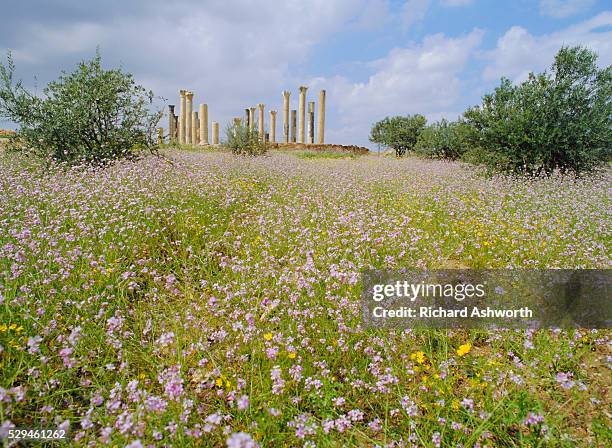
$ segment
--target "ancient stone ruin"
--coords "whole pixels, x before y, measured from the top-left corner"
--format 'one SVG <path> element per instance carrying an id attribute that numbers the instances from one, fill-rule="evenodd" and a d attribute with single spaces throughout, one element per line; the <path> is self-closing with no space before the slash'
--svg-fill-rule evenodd
<path id="1" fill-rule="evenodd" d="M 325 90 L 320 90 L 318 105 L 318 119 L 315 127 L 315 101 L 306 102 L 307 86 L 299 86 L 298 109 L 290 110 L 290 91 L 283 91 L 283 131 L 282 142 L 276 142 L 276 122 L 277 110 L 271 110 L 267 131 L 265 120 L 265 105 L 261 103 L 254 107 L 248 107 L 244 109 L 245 115 L 244 125 L 254 132 L 257 120 L 257 129 L 260 139 L 275 144 L 289 144 L 294 143 L 315 145 L 315 132 L 317 132 L 316 145 L 324 145 L 325 107 Z M 175 114 L 175 105 L 168 105 L 168 143 L 177 143 L 183 145 L 215 145 L 219 143 L 219 122 L 211 121 L 212 137 L 209 141 L 208 112 L 208 105 L 204 103 L 199 105 L 199 111 L 194 110 L 193 103 L 194 92 L 183 89 L 179 91 L 179 108 L 178 115 Z M 157 140 L 159 144 L 164 143 L 164 137 L 163 128 L 158 128 Z M 242 121 L 240 117 L 234 117 L 232 123 L 236 126 L 240 125 Z M 255 115 L 256 109 L 259 115 L 256 120 Z"/>

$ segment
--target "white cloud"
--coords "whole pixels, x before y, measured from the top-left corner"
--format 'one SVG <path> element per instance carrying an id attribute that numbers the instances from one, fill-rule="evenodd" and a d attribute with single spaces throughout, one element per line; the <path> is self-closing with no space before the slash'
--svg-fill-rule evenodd
<path id="1" fill-rule="evenodd" d="M 441 4 L 444 6 L 453 7 L 470 5 L 474 3 L 474 0 L 441 0 Z"/>
<path id="2" fill-rule="evenodd" d="M 15 62 L 40 62 L 41 58 L 45 57 L 49 58 L 59 54 L 72 54 L 87 51 L 95 50 L 97 44 L 105 40 L 108 34 L 106 29 L 98 24 L 87 22 L 69 24 L 60 29 L 49 26 L 39 25 L 28 25 L 24 31 L 26 35 L 30 36 L 33 40 L 14 50 Z"/>
<path id="3" fill-rule="evenodd" d="M 555 18 L 564 18 L 572 16 L 578 13 L 583 12 L 591 8 L 595 2 L 595 0 L 540 0 L 540 10 L 541 14 L 547 16 Z"/>
<path id="4" fill-rule="evenodd" d="M 400 12 L 400 20 L 403 28 L 406 29 L 417 23 L 421 22 L 425 17 L 430 6 L 430 0 L 407 0 L 403 5 Z"/>
<path id="5" fill-rule="evenodd" d="M 391 16 L 389 0 L 366 0 L 363 5 L 358 16 L 356 18 L 354 24 L 358 29 L 370 30 L 377 29 L 385 25 Z"/>
<path id="6" fill-rule="evenodd" d="M 487 80 L 499 79 L 502 75 L 516 81 L 521 81 L 525 79 L 530 71 L 540 72 L 551 64 L 556 53 L 562 46 L 582 45 L 596 51 L 599 55 L 599 64 L 608 66 L 612 61 L 612 12 L 604 12 L 588 20 L 553 33 L 537 36 L 530 34 L 526 29 L 519 26 L 513 26 L 498 40 L 496 49 L 484 55 L 491 62 L 484 68 L 483 77 Z"/>
<path id="7" fill-rule="evenodd" d="M 463 110 L 466 91 L 472 91 L 459 78 L 469 60 L 477 53 L 484 32 L 477 29 L 463 36 L 449 37 L 439 34 L 427 36 L 421 41 L 393 49 L 380 59 L 369 61 L 346 61 L 338 54 L 340 65 L 353 67 L 343 72 L 373 73 L 364 82 L 358 82 L 346 76 L 313 77 L 305 74 L 311 54 L 339 30 L 372 30 L 391 24 L 413 26 L 424 19 L 431 4 L 430 0 L 409 0 L 393 10 L 401 16 L 391 23 L 391 0 L 328 0 L 269 2 L 246 0 L 177 1 L 149 0 L 145 3 L 125 2 L 119 13 L 101 4 L 85 6 L 74 0 L 58 13 L 55 6 L 39 12 L 38 19 L 26 8 L 7 23 L 13 28 L 0 29 L 0 41 L 13 49 L 20 75 L 28 83 L 36 73 L 40 83 L 56 78 L 61 68 L 70 70 L 79 59 L 92 56 L 96 46 L 100 44 L 104 63 L 111 67 L 120 64 L 146 86 L 176 105 L 180 88 L 188 88 L 195 92 L 194 103 L 209 103 L 209 119 L 219 121 L 222 128 L 235 116 L 242 116 L 246 107 L 264 102 L 267 110 L 281 108 L 283 89 L 292 90 L 292 109 L 297 103 L 297 85 L 309 85 L 308 98 L 316 100 L 320 88 L 328 89 L 326 138 L 329 142 L 366 144 L 371 123 L 388 115 L 423 112 L 429 119 L 455 118 L 458 110 Z M 484 55 L 488 64 L 484 73 L 486 79 L 495 79 L 502 75 L 522 76 L 529 70 L 538 70 L 549 64 L 560 44 L 584 43 L 601 52 L 603 64 L 611 61 L 612 31 L 601 28 L 612 24 L 612 13 L 604 13 L 590 20 L 554 34 L 534 36 L 521 27 L 513 27 L 499 40 L 496 50 Z M 390 36 L 384 31 L 376 37 L 383 41 Z M 466 2 L 447 0 L 448 5 Z"/>
<path id="8" fill-rule="evenodd" d="M 352 141 L 362 145 L 367 144 L 367 138 L 372 123 L 389 115 L 401 115 L 417 113 L 425 114 L 429 119 L 438 119 L 444 116 L 455 119 L 458 114 L 452 111 L 462 107 L 456 103 L 461 95 L 461 83 L 458 76 L 468 61 L 473 56 L 483 37 L 483 31 L 476 29 L 466 35 L 452 38 L 439 34 L 427 36 L 422 43 L 391 50 L 384 58 L 368 63 L 376 72 L 364 83 L 354 83 L 342 76 L 328 78 L 315 78 L 310 83 L 313 89 L 326 88 L 329 92 L 329 97 L 337 110 L 337 126 L 329 134 L 331 139 L 338 142 Z"/>
<path id="9" fill-rule="evenodd" d="M 168 103 L 177 105 L 179 89 L 186 88 L 195 91 L 194 103 L 209 103 L 209 119 L 219 121 L 222 128 L 235 116 L 242 116 L 244 108 L 262 102 L 266 104 L 266 111 L 282 106 L 281 90 L 288 89 L 293 91 L 292 101 L 297 101 L 297 87 L 307 80 L 297 76 L 315 45 L 346 26 L 369 27 L 385 22 L 388 9 L 387 0 L 327 0 L 268 2 L 248 0 L 209 0 L 205 2 L 192 1 L 170 2 L 159 1 L 131 14 L 124 11 L 106 16 L 99 11 L 92 12 L 92 17 L 38 19 L 23 27 L 11 44 L 20 70 L 39 75 L 42 82 L 57 77 L 59 67 L 70 70 L 79 59 L 92 57 L 97 45 L 101 47 L 103 62 L 110 67 L 120 64 L 147 88 L 168 99 Z M 29 74 L 24 81 L 29 82 L 33 77 Z"/>

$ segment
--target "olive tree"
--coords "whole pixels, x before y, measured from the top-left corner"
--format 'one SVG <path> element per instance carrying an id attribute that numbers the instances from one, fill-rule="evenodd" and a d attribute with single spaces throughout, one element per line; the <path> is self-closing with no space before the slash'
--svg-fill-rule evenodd
<path id="1" fill-rule="evenodd" d="M 72 73 L 63 72 L 56 81 L 50 82 L 39 96 L 26 89 L 21 81 L 14 81 L 15 66 L 9 51 L 6 65 L 0 62 L 0 116 L 18 124 L 19 128 L 16 138 L 20 149 L 68 163 L 98 163 L 134 155 L 140 150 L 155 150 L 155 128 L 161 117 L 161 112 L 152 109 L 154 95 L 136 83 L 132 75 L 120 69 L 103 69 L 99 51 L 92 60 L 80 62 Z"/>
<path id="2" fill-rule="evenodd" d="M 394 149 L 397 157 L 404 156 L 407 152 L 412 151 L 420 134 L 425 127 L 426 123 L 425 117 L 418 114 L 414 115 L 387 117 L 373 125 L 369 139 L 372 142 L 381 144 L 386 147 Z"/>
<path id="3" fill-rule="evenodd" d="M 464 115 L 466 121 L 475 131 L 471 136 L 472 149 L 467 153 L 470 158 L 485 164 L 494 169 L 506 172 L 549 175 L 556 169 L 578 175 L 589 171 L 610 160 L 612 152 L 612 70 L 610 66 L 603 68 L 597 66 L 597 55 L 593 51 L 580 47 L 563 47 L 557 54 L 550 70 L 540 74 L 531 73 L 526 81 L 516 86 L 506 79 L 502 79 L 501 85 L 484 97 L 482 105 L 468 109 Z"/>
<path id="4" fill-rule="evenodd" d="M 420 134 L 415 147 L 415 152 L 426 157 L 451 160 L 459 159 L 466 151 L 469 143 L 468 136 L 473 132 L 473 128 L 462 120 L 454 121 L 450 122 L 445 119 L 429 124 Z"/>

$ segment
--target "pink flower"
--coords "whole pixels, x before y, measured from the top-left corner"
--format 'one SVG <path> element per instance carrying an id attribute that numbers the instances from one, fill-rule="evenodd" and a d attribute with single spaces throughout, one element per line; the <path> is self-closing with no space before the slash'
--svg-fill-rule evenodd
<path id="1" fill-rule="evenodd" d="M 230 435 L 226 441 L 227 445 L 227 448 L 258 448 L 259 444 L 247 433 L 243 432 L 238 432 Z"/>
<path id="2" fill-rule="evenodd" d="M 248 408 L 249 404 L 249 399 L 248 395 L 243 395 L 237 399 L 237 408 L 240 410 L 244 410 Z"/>

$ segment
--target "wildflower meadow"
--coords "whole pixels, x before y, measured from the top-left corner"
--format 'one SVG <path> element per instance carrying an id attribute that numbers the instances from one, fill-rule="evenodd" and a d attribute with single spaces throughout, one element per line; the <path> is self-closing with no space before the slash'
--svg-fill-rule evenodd
<path id="1" fill-rule="evenodd" d="M 359 299 L 362 272 L 369 268 L 610 268 L 610 169 L 605 169 L 587 178 L 486 176 L 464 163 L 369 155 L 340 158 L 276 151 L 254 159 L 219 150 L 184 151 L 168 149 L 138 160 L 123 160 L 106 167 L 45 165 L 40 160 L 0 151 L 0 433 L 13 428 L 64 428 L 71 446 L 163 447 L 360 447 L 515 447 L 611 446 L 610 396 L 612 355 L 609 330 L 374 330 L 363 325 Z"/>

